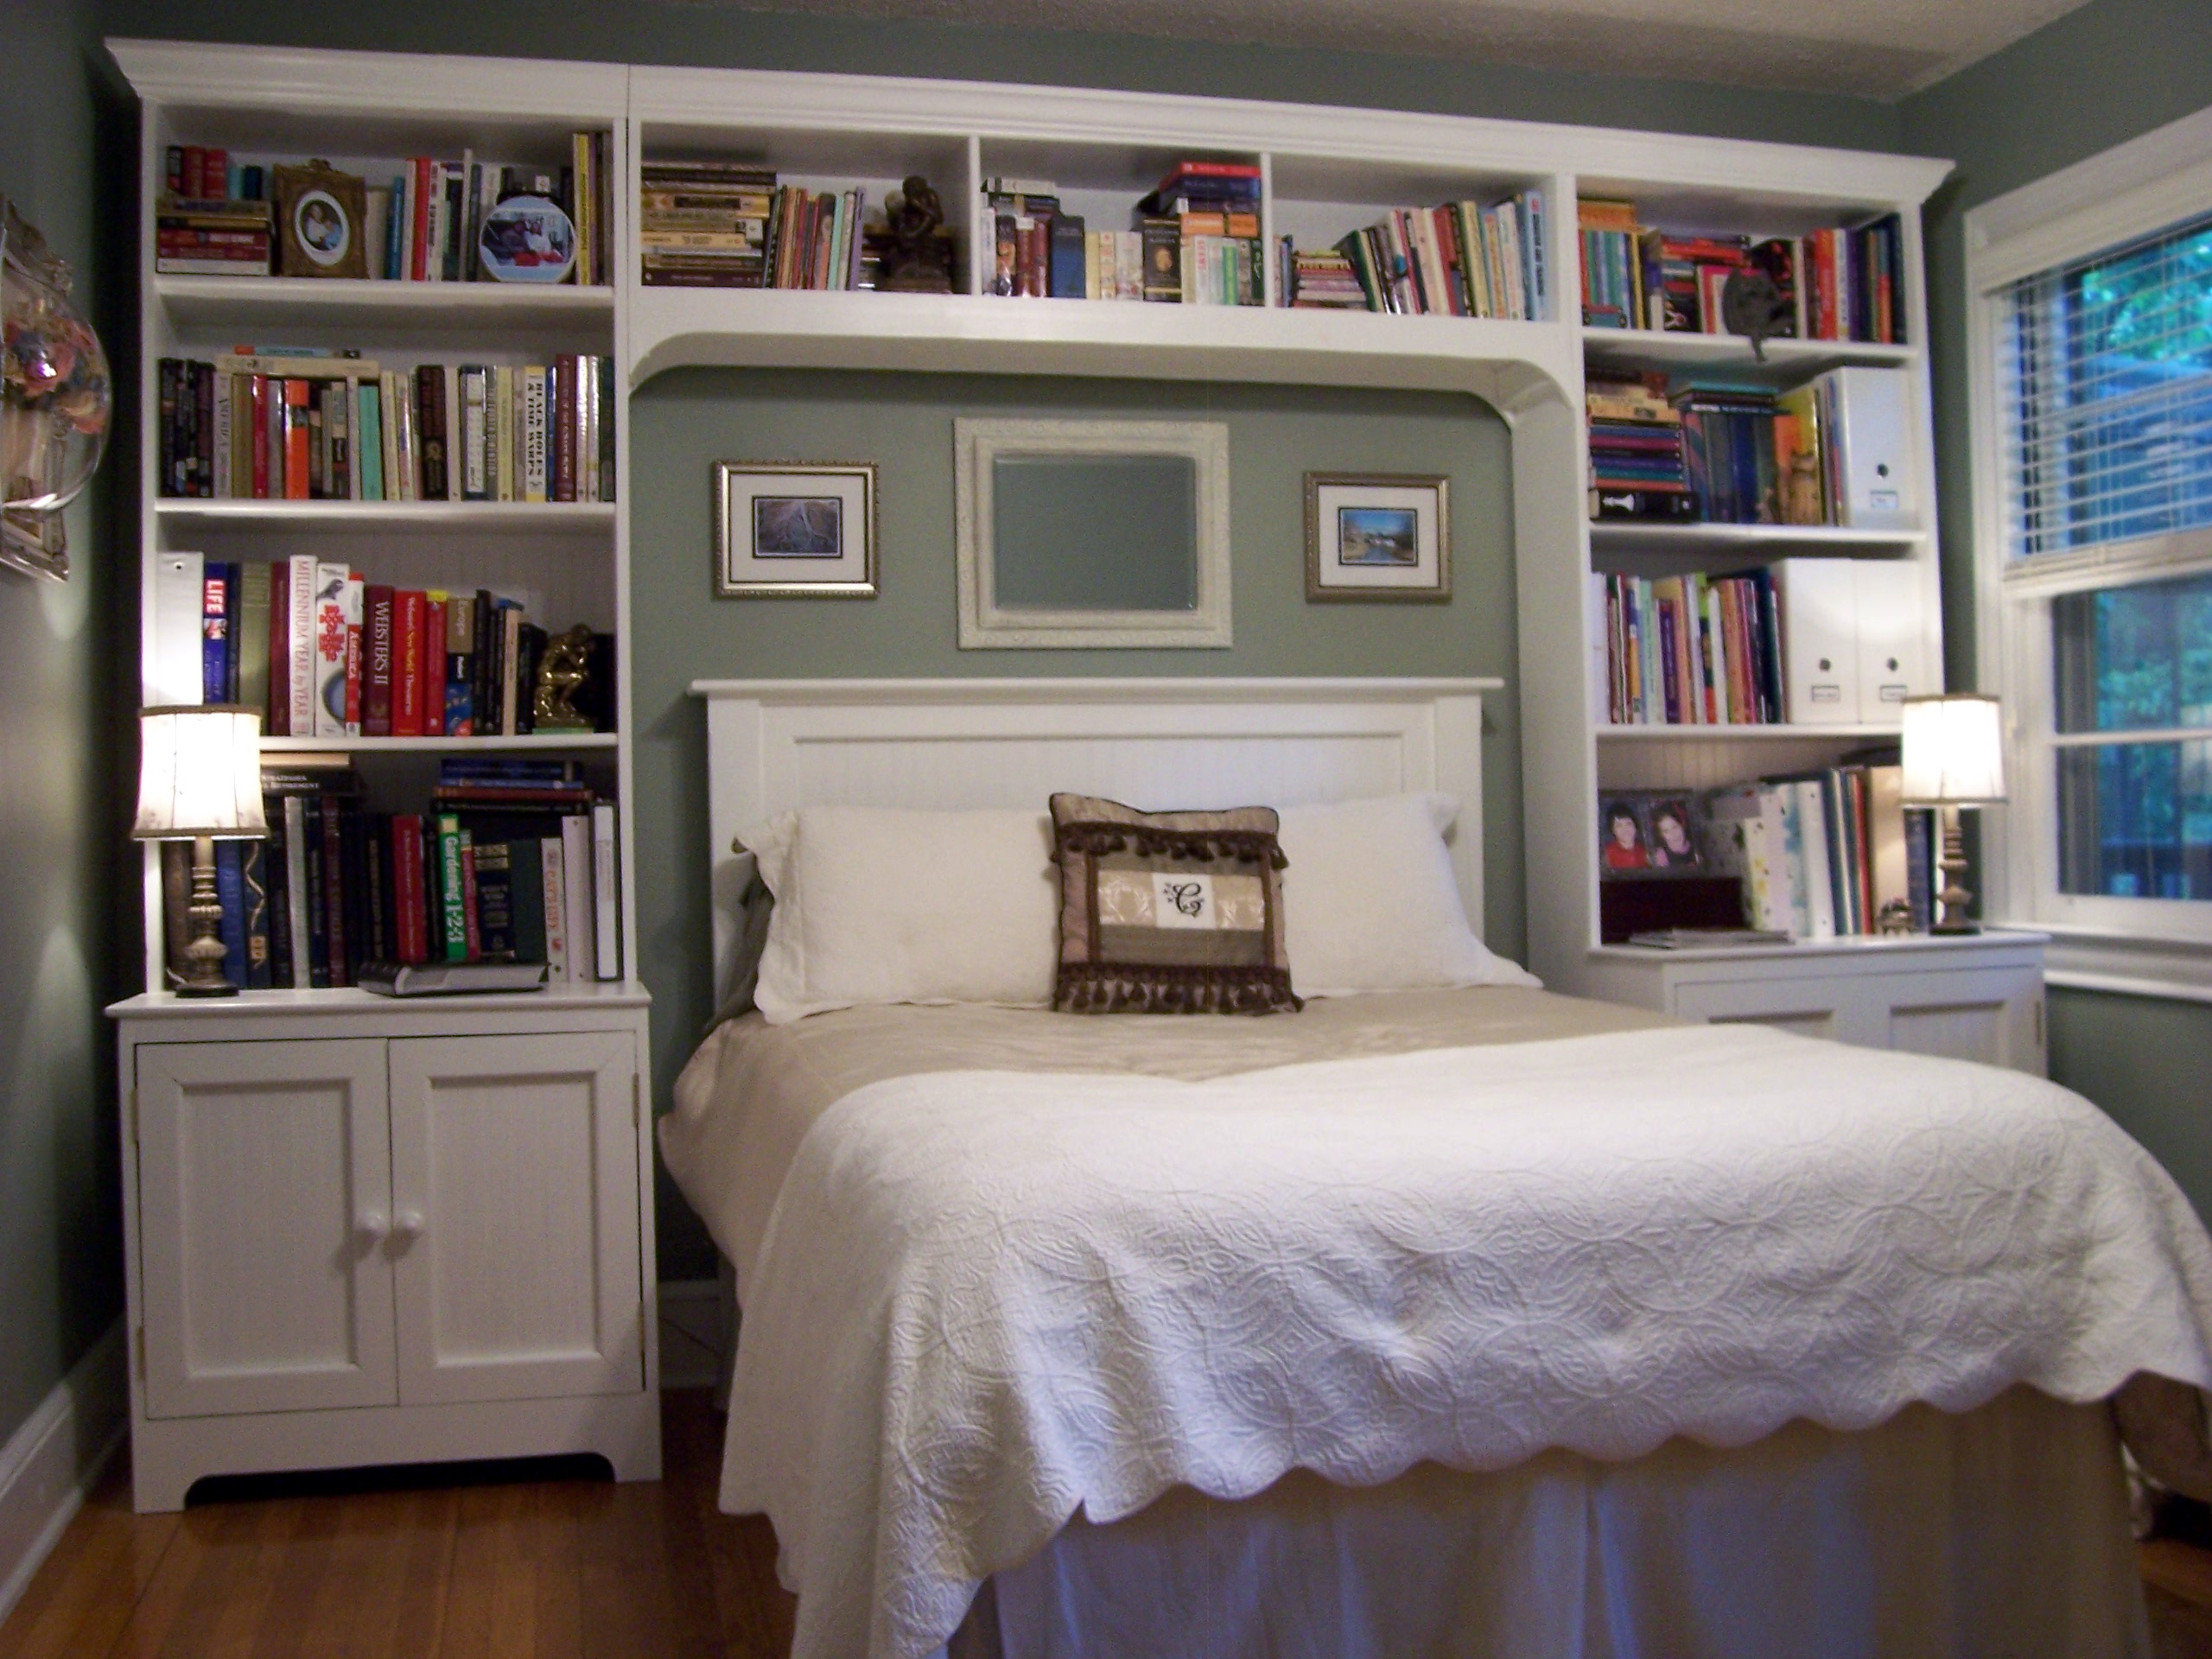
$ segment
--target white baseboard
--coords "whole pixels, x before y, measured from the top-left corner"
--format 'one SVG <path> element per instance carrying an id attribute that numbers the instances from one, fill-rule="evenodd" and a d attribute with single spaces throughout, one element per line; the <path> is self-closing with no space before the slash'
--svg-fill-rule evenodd
<path id="1" fill-rule="evenodd" d="M 661 1282 L 658 1287 L 661 1338 L 661 1386 L 664 1390 L 714 1387 L 717 1382 L 721 1355 L 727 1342 L 721 1287 L 715 1279 Z"/>
<path id="2" fill-rule="evenodd" d="M 0 1622 L 4 1622 L 123 1440 L 126 1427 L 127 1391 L 123 1319 L 118 1319 L 0 1450 Z"/>

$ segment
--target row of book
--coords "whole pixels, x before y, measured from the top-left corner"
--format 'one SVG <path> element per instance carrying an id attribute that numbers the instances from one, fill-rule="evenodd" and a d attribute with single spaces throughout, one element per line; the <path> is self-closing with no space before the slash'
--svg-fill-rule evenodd
<path id="1" fill-rule="evenodd" d="M 273 563 L 214 561 L 191 551 L 156 555 L 154 604 L 156 697 L 163 703 L 228 702 L 261 711 L 266 734 L 282 737 L 484 737 L 531 734 L 538 729 L 536 693 L 550 637 L 518 601 L 480 588 L 474 594 L 397 588 L 371 582 L 346 565 L 303 555 Z M 592 633 L 572 643 L 582 654 L 582 678 L 571 700 L 581 730 L 613 731 L 615 719 L 613 637 Z"/>
<path id="2" fill-rule="evenodd" d="M 1543 193 L 1531 189 L 1487 207 L 1469 200 L 1429 208 L 1395 210 L 1376 225 L 1346 236 L 1332 250 L 1341 262 L 1300 253 L 1285 238 L 1281 274 L 1290 306 L 1352 308 L 1343 278 L 1348 271 L 1368 311 L 1526 320 L 1548 316 Z"/>
<path id="3" fill-rule="evenodd" d="M 354 985 L 366 963 L 509 962 L 546 963 L 555 984 L 621 979 L 617 812 L 584 781 L 573 763 L 446 758 L 425 811 L 384 813 L 367 808 L 360 779 L 343 754 L 293 754 L 262 769 L 268 838 L 216 842 L 216 878 L 227 978 L 242 988 L 319 988 Z M 171 971 L 181 974 L 188 928 L 190 844 L 168 842 L 161 847 L 165 950 Z"/>
<path id="4" fill-rule="evenodd" d="M 1601 574 L 1592 578 L 1603 589 L 1608 720 L 1614 725 L 1766 725 L 1787 721 L 1783 620 L 1774 575 L 1763 566 L 1741 575 L 1717 576 L 1700 573 L 1657 578 Z"/>
<path id="5" fill-rule="evenodd" d="M 1064 206 L 1058 184 L 1051 181 L 996 175 L 985 179 L 978 234 L 991 255 L 984 290 L 996 297 L 1091 299 L 1209 305 L 1258 306 L 1266 302 L 1260 232 L 1261 171 L 1255 164 L 1188 159 L 1173 163 L 1153 191 L 1136 202 L 1128 231 L 1096 228 Z"/>
<path id="6" fill-rule="evenodd" d="M 1700 501 L 1691 490 L 1682 438 L 1681 416 L 1668 396 L 1666 376 L 1602 377 L 1593 374 L 1586 380 L 1586 412 L 1590 482 L 1590 516 L 1594 519 L 1693 520 L 1699 517 Z"/>
<path id="7" fill-rule="evenodd" d="M 1777 334 L 1788 338 L 1897 344 L 1906 340 L 1902 230 L 1897 214 L 1885 215 L 1859 226 L 1814 232 L 1805 236 L 1763 239 L 1722 233 L 1681 233 L 1644 227 L 1631 201 L 1584 197 L 1577 203 L 1583 310 L 1586 326 L 1710 334 L 1729 333 L 1722 296 L 1732 275 L 1753 271 L 1770 281 L 1782 311 Z"/>
<path id="8" fill-rule="evenodd" d="M 1904 806 L 1902 767 L 1886 760 L 1783 775 L 1713 791 L 1705 798 L 1705 852 L 1709 869 L 1741 877 L 1745 924 L 1814 940 L 1880 933 L 1885 912 L 1923 932 L 1933 924 L 1936 840 L 1931 813 Z"/>
<path id="9" fill-rule="evenodd" d="M 486 225 L 499 204 L 520 196 L 550 200 L 563 211 L 574 232 L 574 260 L 568 280 L 601 285 L 610 281 L 613 226 L 608 136 L 604 130 L 571 133 L 569 162 L 556 171 L 485 162 L 466 149 L 457 162 L 426 156 L 402 158 L 387 184 L 334 175 L 360 189 L 360 224 L 343 227 L 346 236 L 359 236 L 365 257 L 359 273 L 372 279 L 444 282 L 493 280 L 482 253 Z M 235 161 L 225 148 L 171 144 L 166 153 L 165 188 L 156 206 L 156 271 L 165 274 L 269 275 L 279 245 L 271 214 L 275 167 Z M 334 194 L 329 212 L 345 211 Z"/>
<path id="10" fill-rule="evenodd" d="M 160 492 L 163 496 L 211 499 L 607 502 L 616 495 L 613 361 L 604 354 L 562 355 L 533 365 L 429 363 L 392 369 L 353 353 L 241 348 L 213 361 L 164 358 L 159 363 Z"/>

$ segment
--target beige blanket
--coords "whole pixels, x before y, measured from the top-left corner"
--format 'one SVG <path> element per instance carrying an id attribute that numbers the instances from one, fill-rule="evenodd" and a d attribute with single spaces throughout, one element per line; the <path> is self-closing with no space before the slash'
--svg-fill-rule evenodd
<path id="1" fill-rule="evenodd" d="M 773 1203 L 806 1130 L 833 1104 L 861 1086 L 897 1077 L 956 1071 L 1143 1074 L 1192 1082 L 1286 1065 L 1449 1048 L 1539 1041 L 1680 1024 L 1645 1011 L 1510 986 L 1315 1000 L 1297 1014 L 1269 1016 L 1098 1016 L 981 1007 L 873 1007 L 820 1014 L 778 1028 L 752 1013 L 722 1025 L 696 1052 L 676 1084 L 676 1109 L 658 1127 L 664 1160 L 737 1273 L 741 1296 L 751 1283 L 756 1253 Z"/>

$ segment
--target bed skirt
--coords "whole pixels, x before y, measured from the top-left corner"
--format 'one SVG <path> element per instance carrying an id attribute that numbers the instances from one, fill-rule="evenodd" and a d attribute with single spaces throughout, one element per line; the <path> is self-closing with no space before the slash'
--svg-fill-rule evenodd
<path id="1" fill-rule="evenodd" d="M 988 1582 L 948 1649 L 951 1659 L 1942 1659 L 2036 1654 L 2042 1659 L 2133 1659 L 2149 1651 L 2116 1430 L 2107 1407 L 2068 1405 L 2022 1387 L 1961 1416 L 1915 1405 L 1880 1427 L 1846 1435 L 1797 1422 L 1749 1446 L 1721 1452 L 1679 1440 L 1640 1459 L 1611 1465 L 1556 1451 L 1509 1470 L 1473 1476 L 1424 1465 L 1378 1488 L 1344 1489 L 1301 1471 L 1240 1503 L 1178 1488 L 1133 1516 L 1100 1527 L 1079 1516 L 1037 1556 Z"/>

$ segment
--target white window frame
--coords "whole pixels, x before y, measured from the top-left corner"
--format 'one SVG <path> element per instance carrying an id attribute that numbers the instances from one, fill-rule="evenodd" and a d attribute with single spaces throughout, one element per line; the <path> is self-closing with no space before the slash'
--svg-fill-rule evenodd
<path id="1" fill-rule="evenodd" d="M 2072 896 L 2058 891 L 2057 756 L 2068 741 L 2056 734 L 2050 604 L 2060 594 L 2212 571 L 2212 529 L 2188 531 L 2069 554 L 2010 561 L 2003 488 L 2007 421 L 1998 380 L 2001 330 L 2007 317 L 2004 293 L 2012 283 L 2212 212 L 2212 109 L 2205 110 L 1971 209 L 1965 225 L 1979 686 L 2005 699 L 2011 804 L 1981 813 L 1982 876 L 1987 914 L 2052 934 L 2047 976 L 2051 983 L 2212 1002 L 2212 902 Z"/>

